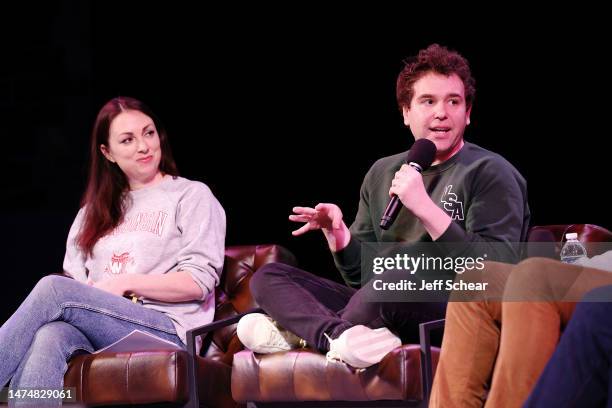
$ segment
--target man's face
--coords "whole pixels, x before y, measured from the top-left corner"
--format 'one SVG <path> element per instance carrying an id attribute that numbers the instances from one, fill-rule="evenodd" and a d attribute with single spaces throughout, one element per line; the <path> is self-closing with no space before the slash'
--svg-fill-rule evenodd
<path id="1" fill-rule="evenodd" d="M 466 125 L 470 123 L 470 114 L 471 108 L 466 107 L 464 85 L 461 79 L 455 74 L 447 76 L 432 72 L 428 72 L 413 84 L 414 94 L 409 107 L 403 107 L 404 124 L 410 128 L 416 140 L 424 138 L 431 140 L 436 145 L 437 151 L 435 160 L 433 164 L 441 163 L 447 160 L 459 151 L 463 145 L 463 136 Z"/>

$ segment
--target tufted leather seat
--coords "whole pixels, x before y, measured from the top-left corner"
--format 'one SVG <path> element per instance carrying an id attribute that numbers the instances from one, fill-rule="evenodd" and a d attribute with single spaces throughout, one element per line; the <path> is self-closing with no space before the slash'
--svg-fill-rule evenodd
<path id="1" fill-rule="evenodd" d="M 190 370 L 197 370 L 197 387 L 199 399 L 204 407 L 235 407 L 236 403 L 232 400 L 230 392 L 230 377 L 233 354 L 243 348 L 235 335 L 235 323 L 212 331 L 204 340 L 202 355 L 196 357 L 195 367 L 190 365 L 190 357 L 187 351 L 170 351 L 148 352 L 82 354 L 71 359 L 65 378 L 65 387 L 76 387 L 76 399 L 91 406 L 117 404 L 150 404 L 165 403 L 169 406 L 193 405 L 193 395 L 189 394 L 194 377 L 190 377 Z M 250 278 L 257 269 L 268 262 L 280 262 L 295 264 L 295 257 L 284 248 L 273 245 L 227 247 L 223 274 L 216 292 L 216 304 L 215 321 L 230 318 L 256 306 L 250 294 L 249 285 Z"/>

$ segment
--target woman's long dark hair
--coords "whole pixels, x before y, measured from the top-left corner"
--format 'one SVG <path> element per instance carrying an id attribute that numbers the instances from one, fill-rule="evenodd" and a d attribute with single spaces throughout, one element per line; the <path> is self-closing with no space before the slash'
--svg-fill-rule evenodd
<path id="1" fill-rule="evenodd" d="M 91 137 L 90 152 L 90 162 L 87 186 L 81 204 L 85 209 L 84 220 L 76 242 L 86 254 L 91 255 L 94 246 L 99 239 L 109 233 L 122 222 L 126 207 L 125 197 L 129 189 L 129 184 L 126 176 L 116 163 L 112 163 L 103 156 L 100 145 L 108 146 L 110 125 L 119 114 L 126 111 L 139 111 L 150 117 L 154 123 L 160 139 L 161 157 L 159 169 L 163 173 L 178 177 L 178 171 L 172 155 L 166 132 L 156 115 L 145 105 L 141 101 L 128 97 L 117 97 L 106 103 L 99 112 L 95 121 Z"/>

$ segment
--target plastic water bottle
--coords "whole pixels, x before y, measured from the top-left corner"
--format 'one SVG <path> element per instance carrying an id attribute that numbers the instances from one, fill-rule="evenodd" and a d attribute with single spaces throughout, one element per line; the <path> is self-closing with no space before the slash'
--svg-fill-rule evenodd
<path id="1" fill-rule="evenodd" d="M 578 259 L 588 256 L 585 247 L 578 241 L 577 237 L 577 233 L 566 233 L 566 242 L 561 250 L 560 257 L 561 262 L 569 264 L 577 263 Z"/>

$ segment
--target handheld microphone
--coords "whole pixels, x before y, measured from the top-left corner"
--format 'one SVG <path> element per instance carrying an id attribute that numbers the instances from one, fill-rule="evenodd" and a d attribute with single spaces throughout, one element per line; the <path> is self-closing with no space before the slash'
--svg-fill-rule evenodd
<path id="1" fill-rule="evenodd" d="M 429 168 L 435 157 L 436 151 L 437 150 L 435 144 L 431 141 L 427 139 L 417 139 L 407 154 L 406 163 L 420 173 Z M 385 210 L 380 223 L 380 227 L 385 230 L 389 229 L 399 213 L 402 204 L 397 195 L 393 194 Z"/>

